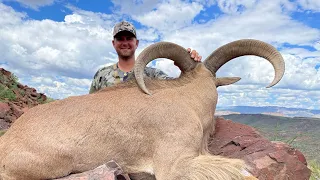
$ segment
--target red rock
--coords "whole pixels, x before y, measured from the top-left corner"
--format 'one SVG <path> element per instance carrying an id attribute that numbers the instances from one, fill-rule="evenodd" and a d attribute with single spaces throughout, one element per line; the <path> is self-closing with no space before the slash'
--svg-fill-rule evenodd
<path id="1" fill-rule="evenodd" d="M 127 176 L 129 175 L 122 175 L 122 171 L 120 167 L 118 165 L 116 166 L 109 166 L 110 162 L 113 164 L 117 164 L 113 161 L 111 161 L 98 167 L 92 170 L 77 174 L 70 175 L 63 178 L 55 179 L 58 180 L 89 180 L 93 179 L 106 180 L 116 180 L 114 179 L 123 180 L 129 180 L 131 179 Z"/>
<path id="2" fill-rule="evenodd" d="M 18 118 L 19 117 L 24 113 L 22 110 L 22 108 L 18 106 L 13 103 L 9 102 L 9 106 L 10 105 L 14 115 Z"/>
<path id="3" fill-rule="evenodd" d="M 0 130 L 7 129 L 10 127 L 10 123 L 6 122 L 4 119 L 0 119 Z"/>
<path id="4" fill-rule="evenodd" d="M 26 87 L 20 83 L 18 83 L 17 86 L 19 89 L 24 89 Z"/>
<path id="5" fill-rule="evenodd" d="M 24 113 L 28 111 L 30 108 L 26 107 L 25 107 L 21 109 Z"/>
<path id="6" fill-rule="evenodd" d="M 6 103 L 0 102 L 0 118 L 3 119 L 8 113 L 11 109 L 9 105 L 7 104 L 9 103 Z"/>
<path id="7" fill-rule="evenodd" d="M 38 97 L 38 93 L 34 92 L 33 92 L 29 94 L 32 96 L 30 97 Z"/>
<path id="8" fill-rule="evenodd" d="M 17 118 L 17 117 L 10 115 L 8 115 L 4 117 L 4 121 L 10 124 L 14 122 Z"/>
<path id="9" fill-rule="evenodd" d="M 0 68 L 0 72 L 4 75 L 8 77 L 11 76 L 11 72 L 8 71 L 2 68 Z"/>
<path id="10" fill-rule="evenodd" d="M 233 158 L 243 159 L 251 167 L 250 172 L 252 174 L 260 180 L 280 180 L 284 179 L 297 180 L 305 180 L 309 179 L 311 172 L 307 166 L 305 158 L 301 152 L 282 142 L 272 142 L 264 138 L 252 127 L 237 123 L 221 118 L 217 118 L 216 128 L 215 130 L 214 137 L 209 147 L 210 152 L 215 155 L 221 155 Z"/>

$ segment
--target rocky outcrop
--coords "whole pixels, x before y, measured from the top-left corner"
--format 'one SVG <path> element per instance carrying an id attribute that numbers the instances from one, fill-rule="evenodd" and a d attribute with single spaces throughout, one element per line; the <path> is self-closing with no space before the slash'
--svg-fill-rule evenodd
<path id="1" fill-rule="evenodd" d="M 249 172 L 260 180 L 309 180 L 311 173 L 307 166 L 306 160 L 303 154 L 299 150 L 295 149 L 284 143 L 280 142 L 272 142 L 263 137 L 252 127 L 221 118 L 217 118 L 217 122 L 214 136 L 210 144 L 209 149 L 212 154 L 226 156 L 226 157 L 243 159 L 250 167 Z"/>
<path id="2" fill-rule="evenodd" d="M 1 93 L 0 102 L 0 130 L 6 129 L 10 127 L 11 123 L 12 123 L 26 111 L 31 108 L 46 101 L 48 97 L 42 93 L 37 93 L 36 89 L 29 87 L 26 85 L 22 85 L 21 83 L 17 82 L 17 78 L 10 72 L 0 67 L 0 95 Z"/>

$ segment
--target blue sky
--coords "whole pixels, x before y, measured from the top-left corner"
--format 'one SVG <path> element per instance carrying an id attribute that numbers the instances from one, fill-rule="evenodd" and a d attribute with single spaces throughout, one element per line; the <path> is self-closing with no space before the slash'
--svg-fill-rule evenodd
<path id="1" fill-rule="evenodd" d="M 98 68 L 117 62 L 117 56 L 111 44 L 112 36 L 112 29 L 114 24 L 122 20 L 130 21 L 136 26 L 140 42 L 137 55 L 147 46 L 158 41 L 168 41 L 176 43 L 184 47 L 190 47 L 197 50 L 204 58 L 218 47 L 235 40 L 246 38 L 258 39 L 271 44 L 280 51 L 286 61 L 286 72 L 279 84 L 270 89 L 264 88 L 272 81 L 274 73 L 271 65 L 264 60 L 253 56 L 239 58 L 224 65 L 218 72 L 217 76 L 240 76 L 242 80 L 233 85 L 219 88 L 219 99 L 218 106 L 242 105 L 247 106 L 276 106 L 320 109 L 320 0 L 314 0 L 209 0 L 133 0 L 114 0 L 110 1 L 94 0 L 87 1 L 83 0 L 0 0 L 0 66 L 16 74 L 21 82 L 35 88 L 51 97 L 59 99 L 88 93 L 92 78 Z M 159 68 L 171 76 L 177 77 L 180 71 L 169 60 L 158 60 L 153 62 L 152 66 Z"/>

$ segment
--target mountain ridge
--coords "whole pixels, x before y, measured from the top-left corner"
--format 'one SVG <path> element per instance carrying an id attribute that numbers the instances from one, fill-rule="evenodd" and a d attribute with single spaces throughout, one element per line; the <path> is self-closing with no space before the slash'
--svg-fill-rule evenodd
<path id="1" fill-rule="evenodd" d="M 227 106 L 223 107 L 217 107 L 216 113 L 219 115 L 222 114 L 224 115 L 229 114 L 268 114 L 277 116 L 294 117 L 303 117 L 320 118 L 320 110 L 316 109 L 293 108 L 289 108 L 277 106 L 261 106 L 257 107 L 253 106 Z"/>

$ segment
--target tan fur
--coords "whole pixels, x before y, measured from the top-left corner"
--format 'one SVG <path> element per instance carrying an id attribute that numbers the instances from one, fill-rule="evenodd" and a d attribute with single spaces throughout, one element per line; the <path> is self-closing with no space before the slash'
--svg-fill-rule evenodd
<path id="1" fill-rule="evenodd" d="M 62 177 L 72 173 L 82 172 L 92 169 L 113 159 L 121 166 L 126 173 L 149 173 L 154 174 L 157 180 L 235 180 L 244 179 L 240 172 L 244 165 L 243 161 L 209 155 L 207 149 L 208 139 L 214 125 L 213 115 L 217 101 L 217 93 L 215 83 L 215 77 L 200 63 L 194 70 L 177 79 L 168 81 L 147 81 L 147 87 L 152 90 L 153 95 L 147 95 L 141 92 L 139 88 L 135 86 L 133 82 L 106 89 L 96 93 L 87 95 L 72 97 L 35 107 L 22 115 L 0 139 L 0 180 L 29 180 L 48 179 Z"/>

